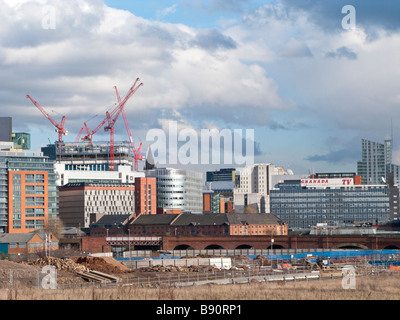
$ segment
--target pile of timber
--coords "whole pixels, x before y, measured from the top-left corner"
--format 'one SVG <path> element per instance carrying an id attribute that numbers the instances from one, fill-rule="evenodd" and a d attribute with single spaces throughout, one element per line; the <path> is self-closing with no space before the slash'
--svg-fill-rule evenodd
<path id="1" fill-rule="evenodd" d="M 112 275 L 93 270 L 89 270 L 87 271 L 81 272 L 77 272 L 76 274 L 86 280 L 92 282 L 108 283 L 115 282 L 119 282 L 120 280 L 121 279 Z"/>

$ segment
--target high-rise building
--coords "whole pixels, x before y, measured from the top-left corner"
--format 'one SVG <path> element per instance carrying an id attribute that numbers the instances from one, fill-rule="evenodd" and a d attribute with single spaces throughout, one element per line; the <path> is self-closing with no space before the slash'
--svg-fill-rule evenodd
<path id="1" fill-rule="evenodd" d="M 54 171 L 54 163 L 40 153 L 32 153 L 12 151 L 0 151 L 0 232 L 13 233 L 24 233 L 33 231 L 47 226 L 49 217 L 54 218 L 58 213 L 58 209 L 56 179 L 56 175 Z"/>
<path id="2" fill-rule="evenodd" d="M 383 144 L 366 139 L 362 139 L 362 160 L 357 162 L 357 173 L 361 176 L 363 184 L 378 184 L 385 183 L 388 178 L 388 174 L 392 171 L 393 167 L 392 162 L 392 140 L 385 140 Z"/>
<path id="3" fill-rule="evenodd" d="M 293 174 L 287 172 L 281 167 L 277 167 L 272 164 L 254 164 L 241 169 L 234 190 L 234 202 L 235 212 L 240 213 L 246 211 L 246 207 L 251 207 L 259 213 L 268 213 L 270 209 L 270 205 L 269 201 L 270 195 L 270 191 L 273 186 L 273 176 L 284 176 L 288 174 Z"/>
<path id="4" fill-rule="evenodd" d="M 189 212 L 194 213 L 202 213 L 203 205 L 202 199 L 203 189 L 203 178 L 202 173 L 188 170 L 169 168 L 159 168 L 145 171 L 147 177 L 153 177 L 157 178 L 157 207 L 161 209 L 180 209 L 187 214 Z"/>
<path id="5" fill-rule="evenodd" d="M 135 215 L 137 216 L 140 214 L 157 214 L 157 198 L 156 177 L 136 177 L 135 180 Z"/>

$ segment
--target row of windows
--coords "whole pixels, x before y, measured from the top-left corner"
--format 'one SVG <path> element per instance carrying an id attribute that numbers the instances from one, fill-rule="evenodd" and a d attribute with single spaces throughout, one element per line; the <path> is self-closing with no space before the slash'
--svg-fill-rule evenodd
<path id="1" fill-rule="evenodd" d="M 129 201 L 135 198 L 134 195 L 122 196 L 118 196 L 112 197 L 105 195 L 102 195 L 98 196 L 87 196 L 86 200 L 87 202 L 94 201 Z"/>
<path id="2" fill-rule="evenodd" d="M 25 220 L 25 228 L 28 229 L 40 229 L 44 227 L 44 220 Z M 13 228 L 16 229 L 21 229 L 21 220 L 13 220 Z"/>
<path id="3" fill-rule="evenodd" d="M 85 195 L 94 196 L 99 196 L 103 195 L 104 196 L 109 196 L 111 195 L 116 196 L 114 195 L 121 196 L 133 196 L 134 192 L 134 190 L 87 190 L 85 193 Z"/>

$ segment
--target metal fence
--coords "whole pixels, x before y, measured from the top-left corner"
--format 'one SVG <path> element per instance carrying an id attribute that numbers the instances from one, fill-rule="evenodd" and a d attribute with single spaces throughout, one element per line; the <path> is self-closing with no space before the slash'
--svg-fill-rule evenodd
<path id="1" fill-rule="evenodd" d="M 62 284 L 57 284 L 57 270 L 8 269 L 1 270 L 2 275 L 0 289 L 15 288 L 57 288 L 61 289 L 68 288 L 135 286 L 144 288 L 175 287 L 198 285 L 209 283 L 219 283 L 223 284 L 232 283 L 247 283 L 253 280 L 264 281 L 316 280 L 321 279 L 319 270 L 310 265 L 304 266 L 299 264 L 299 259 L 290 260 L 289 268 L 282 268 L 282 264 L 288 260 L 283 259 L 271 259 L 265 260 L 232 258 L 232 268 L 218 270 L 214 268 L 206 267 L 198 272 L 182 272 L 173 274 L 149 272 L 147 277 L 135 277 L 122 279 L 118 282 L 100 283 L 93 282 Z M 330 278 L 341 277 L 341 267 L 349 264 L 356 267 L 357 275 L 362 276 L 378 275 L 382 272 L 388 272 L 391 265 L 400 265 L 400 255 L 377 253 L 376 254 L 360 257 L 347 256 L 331 265 L 336 268 L 332 272 Z"/>
<path id="2" fill-rule="evenodd" d="M 299 268 L 291 270 L 285 270 L 277 272 L 267 268 L 256 268 L 258 269 L 240 270 L 224 270 L 213 272 L 182 273 L 176 274 L 150 275 L 147 277 L 141 277 L 129 279 L 124 279 L 116 283 L 100 283 L 72 284 L 63 284 L 58 286 L 58 288 L 64 288 L 109 287 L 113 287 L 120 286 L 124 287 L 131 286 L 141 288 L 147 288 L 172 287 L 176 288 L 180 287 L 201 285 L 213 283 L 218 284 L 234 284 L 249 283 L 255 280 L 262 281 L 275 281 L 304 280 L 306 281 L 320 279 L 319 271 L 311 271 L 305 268 Z"/>
<path id="3" fill-rule="evenodd" d="M 15 288 L 46 288 L 51 287 L 52 281 L 56 281 L 57 277 L 57 270 L 51 266 L 47 268 L 42 268 L 41 270 L 23 269 L 14 269 L 2 270 L 2 280 L 0 283 L 0 289 Z"/>
<path id="4" fill-rule="evenodd" d="M 335 279 L 342 278 L 341 270 L 339 264 L 337 270 L 326 274 L 321 278 L 321 272 L 317 270 L 313 270 L 309 267 L 298 266 L 293 268 L 283 269 L 276 269 L 277 265 L 272 267 L 264 266 L 252 267 L 245 270 L 237 270 L 233 269 L 216 271 L 192 272 L 173 274 L 150 274 L 146 277 L 129 278 L 123 279 L 117 282 L 101 283 L 95 282 L 73 283 L 57 284 L 57 274 L 55 274 L 54 283 L 54 287 L 51 286 L 51 281 L 47 281 L 46 277 L 50 277 L 39 270 L 26 270 L 14 269 L 8 270 L 9 274 L 8 281 L 3 282 L 1 289 L 7 289 L 11 288 L 15 289 L 26 288 L 48 289 L 99 288 L 128 287 L 147 288 L 149 289 L 162 287 L 171 288 L 175 288 L 208 284 L 212 283 L 217 284 L 237 284 L 250 283 L 254 281 L 272 282 L 281 281 L 308 281 L 326 279 Z M 384 264 L 375 265 L 365 264 L 353 264 L 357 269 L 357 276 L 371 276 L 378 275 L 384 272 L 389 272 L 389 267 Z"/>

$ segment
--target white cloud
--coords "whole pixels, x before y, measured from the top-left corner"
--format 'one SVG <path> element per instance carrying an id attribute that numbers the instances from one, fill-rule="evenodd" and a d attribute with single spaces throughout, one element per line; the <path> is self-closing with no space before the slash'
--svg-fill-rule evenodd
<path id="1" fill-rule="evenodd" d="M 141 132 L 146 128 L 166 126 L 162 119 L 171 119 L 189 127 L 213 123 L 218 126 L 236 124 L 245 126 L 287 129 L 282 123 L 293 123 L 293 129 L 299 124 L 294 119 L 304 123 L 309 119 L 344 129 L 367 133 L 384 127 L 389 121 L 400 116 L 398 85 L 400 75 L 398 59 L 400 48 L 400 35 L 395 32 L 376 32 L 376 37 L 371 42 L 364 30 L 327 32 L 326 27 L 319 26 L 305 11 L 288 8 L 287 2 L 265 5 L 252 12 L 245 13 L 242 19 L 232 19 L 220 29 L 202 30 L 185 25 L 146 20 L 127 11 L 110 8 L 99 0 L 40 0 L 18 1 L 2 0 L 0 8 L 5 17 L 0 22 L 0 83 L 0 99 L 7 107 L 7 116 L 15 117 L 14 124 L 25 130 L 31 128 L 33 136 L 38 125 L 42 126 L 41 130 L 55 135 L 49 123 L 24 96 L 29 93 L 42 105 L 57 112 L 57 117 L 67 114 L 67 126 L 72 136 L 79 131 L 84 121 L 98 114 L 91 126 L 102 120 L 106 109 L 116 102 L 113 86 L 117 84 L 122 96 L 138 76 L 145 84 L 127 104 L 126 109 L 133 130 Z M 42 25 L 42 9 L 46 4 L 56 7 L 57 26 L 55 30 L 43 30 Z M 178 13 L 178 7 L 174 5 L 165 10 L 163 14 Z M 312 132 L 313 138 L 321 133 Z M 121 121 L 121 133 L 125 130 Z"/>
<path id="2" fill-rule="evenodd" d="M 9 31 L 1 48 L 3 58 L 0 63 L 3 71 L 0 80 L 6 84 L 1 93 L 4 102 L 13 107 L 9 115 L 17 118 L 15 122 L 26 121 L 24 109 L 29 107 L 30 122 L 47 125 L 39 112 L 31 112 L 34 106 L 24 98 L 26 94 L 31 94 L 41 105 L 56 109 L 60 114 L 66 114 L 69 131 L 79 131 L 84 121 L 93 115 L 105 113 L 105 108 L 116 102 L 113 85 L 119 85 L 121 92 L 126 91 L 136 78 L 140 77 L 144 85 L 127 106 L 127 114 L 133 116 L 140 112 L 144 122 L 149 121 L 155 123 L 153 118 L 159 110 L 196 108 L 206 105 L 232 112 L 236 108 L 246 107 L 266 110 L 287 108 L 286 102 L 280 97 L 276 83 L 266 73 L 264 69 L 254 64 L 243 63 L 234 45 L 227 46 L 230 37 L 216 31 L 209 33 L 186 26 L 146 20 L 126 11 L 113 9 L 96 0 L 48 1 L 31 0 L 12 5 L 9 1 L 1 3 L 1 10 L 9 12 L 8 19 L 0 22 L 0 29 Z M 45 30 L 41 27 L 42 9 L 46 5 L 52 5 L 57 11 L 56 30 Z M 177 7 L 172 5 L 165 13 L 172 13 Z M 140 106 L 134 104 L 139 95 L 141 100 Z M 197 47 L 198 40 L 207 47 Z M 145 111 L 150 115 L 146 120 Z"/>
<path id="3" fill-rule="evenodd" d="M 171 6 L 158 11 L 158 15 L 157 13 L 158 18 L 161 18 L 167 16 L 167 15 L 175 13 L 177 9 L 178 4 L 174 4 Z"/>

